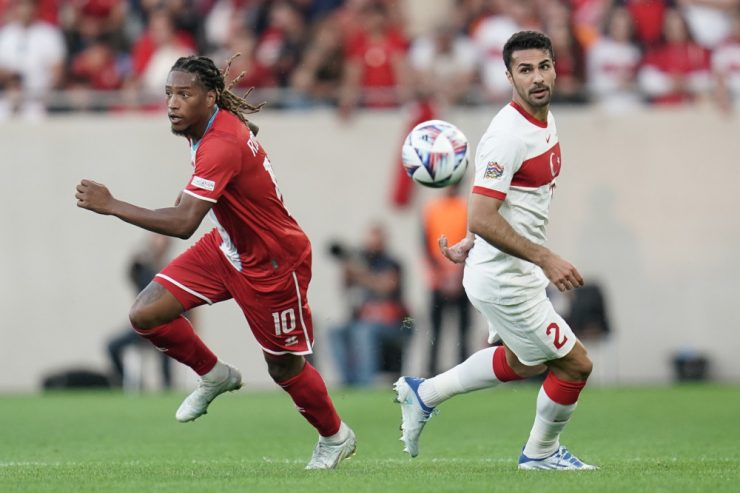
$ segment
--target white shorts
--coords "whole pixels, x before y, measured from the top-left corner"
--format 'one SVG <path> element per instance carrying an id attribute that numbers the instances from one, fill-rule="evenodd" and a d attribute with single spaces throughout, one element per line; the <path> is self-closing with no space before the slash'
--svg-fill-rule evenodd
<path id="1" fill-rule="evenodd" d="M 489 327 L 489 343 L 493 343 L 500 339 L 518 358 L 520 362 L 528 366 L 533 366 L 564 357 L 571 351 L 577 339 L 569 326 L 561 316 L 556 313 L 549 299 L 545 296 L 534 298 L 518 304 L 508 305 L 497 304 L 477 299 L 468 295 L 472 305 L 486 317 Z"/>

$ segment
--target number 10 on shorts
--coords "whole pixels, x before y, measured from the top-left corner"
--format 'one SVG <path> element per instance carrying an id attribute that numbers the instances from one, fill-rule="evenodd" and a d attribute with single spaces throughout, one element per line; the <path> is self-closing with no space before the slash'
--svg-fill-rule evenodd
<path id="1" fill-rule="evenodd" d="M 286 334 L 294 330 L 296 326 L 295 310 L 293 308 L 289 308 L 280 312 L 273 312 L 272 315 L 274 322 L 275 335 L 279 336 L 282 334 Z"/>

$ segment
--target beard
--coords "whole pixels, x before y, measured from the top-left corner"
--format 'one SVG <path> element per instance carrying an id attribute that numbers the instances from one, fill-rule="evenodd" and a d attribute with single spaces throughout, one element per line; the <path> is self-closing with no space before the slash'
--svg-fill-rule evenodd
<path id="1" fill-rule="evenodd" d="M 174 135 L 187 137 L 189 134 L 188 130 L 189 132 L 190 127 L 186 127 L 182 129 L 177 129 L 173 126 L 171 126 L 171 131 Z"/>
<path id="2" fill-rule="evenodd" d="M 525 95 L 520 94 L 524 100 L 528 102 L 532 107 L 537 108 L 541 108 L 549 105 L 551 101 L 552 96 L 552 92 L 550 87 L 545 86 L 541 86 L 536 89 L 546 89 L 547 92 L 543 98 L 537 99 L 531 94 L 529 92 Z"/>

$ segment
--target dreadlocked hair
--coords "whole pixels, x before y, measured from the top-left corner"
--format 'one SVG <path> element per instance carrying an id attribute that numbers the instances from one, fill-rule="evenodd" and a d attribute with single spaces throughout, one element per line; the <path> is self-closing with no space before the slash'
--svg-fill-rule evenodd
<path id="1" fill-rule="evenodd" d="M 259 112 L 266 103 L 264 102 L 254 105 L 250 104 L 246 99 L 253 90 L 253 87 L 247 90 L 241 98 L 230 90 L 244 78 L 245 72 L 243 71 L 227 83 L 227 78 L 233 60 L 241 54 L 238 53 L 229 58 L 223 71 L 219 70 L 210 58 L 202 56 L 195 56 L 181 57 L 176 61 L 171 70 L 185 71 L 196 75 L 200 84 L 207 90 L 213 90 L 216 94 L 216 104 L 220 107 L 238 117 L 256 135 L 259 129 L 256 125 L 250 122 L 244 115 Z"/>

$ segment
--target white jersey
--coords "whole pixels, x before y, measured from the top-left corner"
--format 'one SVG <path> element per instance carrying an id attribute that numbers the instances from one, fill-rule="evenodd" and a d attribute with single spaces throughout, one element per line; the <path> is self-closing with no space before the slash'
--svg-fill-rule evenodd
<path id="1" fill-rule="evenodd" d="M 729 39 L 714 50 L 712 54 L 712 68 L 714 72 L 723 76 L 735 102 L 740 101 L 740 39 Z"/>
<path id="2" fill-rule="evenodd" d="M 475 161 L 476 168 L 473 192 L 493 197 L 503 201 L 499 212 L 518 234 L 535 243 L 542 244 L 545 240 L 552 192 L 561 167 L 561 152 L 553 114 L 548 113 L 547 123 L 537 120 L 512 101 L 495 116 L 478 145 Z M 545 296 L 544 290 L 549 282 L 540 267 L 501 251 L 476 235 L 474 246 L 467 257 L 463 284 L 469 295 L 479 300 L 502 304 L 517 304 L 529 299 Z"/>
<path id="3" fill-rule="evenodd" d="M 588 85 L 590 91 L 597 101 L 609 111 L 616 112 L 637 108 L 642 104 L 637 87 L 631 84 L 626 85 L 625 81 L 634 80 L 642 56 L 636 45 L 630 42 L 620 42 L 604 37 L 594 43 L 587 53 Z"/>

